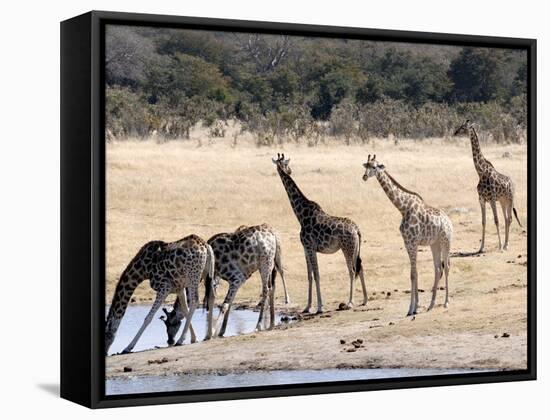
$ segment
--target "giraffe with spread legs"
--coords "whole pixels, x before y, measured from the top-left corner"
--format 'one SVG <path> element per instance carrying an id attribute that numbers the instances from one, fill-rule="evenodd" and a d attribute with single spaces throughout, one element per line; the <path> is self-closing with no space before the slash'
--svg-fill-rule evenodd
<path id="1" fill-rule="evenodd" d="M 230 284 L 216 323 L 214 335 L 222 337 L 225 333 L 231 306 L 239 289 L 256 271 L 260 272 L 262 288 L 260 303 L 260 310 L 256 330 L 260 330 L 263 322 L 267 299 L 269 295 L 270 320 L 269 329 L 273 328 L 275 324 L 274 302 L 275 286 L 275 279 L 277 272 L 281 276 L 285 297 L 285 305 L 290 302 L 286 287 L 282 263 L 280 239 L 274 229 L 268 224 L 253 226 L 241 226 L 235 232 L 216 234 L 207 241 L 212 248 L 215 256 L 215 268 L 216 286 L 218 282 L 218 277 Z M 166 317 L 165 321 L 169 342 L 180 328 L 184 316 L 184 311 L 178 310 L 181 300 L 177 299 L 171 312 L 165 311 Z"/>
<path id="2" fill-rule="evenodd" d="M 444 271 L 446 283 L 446 295 L 444 305 L 447 309 L 449 302 L 449 292 L 448 281 L 450 265 L 450 249 L 453 230 L 451 221 L 443 211 L 427 205 L 420 195 L 403 187 L 387 172 L 384 165 L 376 161 L 376 155 L 371 159 L 370 154 L 366 163 L 364 163 L 365 171 L 363 178 L 364 182 L 372 177 L 376 177 L 387 196 L 403 216 L 400 226 L 400 230 L 410 260 L 411 270 L 410 276 L 411 282 L 411 300 L 407 316 L 416 315 L 418 308 L 418 284 L 417 261 L 418 247 L 429 245 L 432 251 L 435 274 L 431 302 L 427 310 L 434 308 L 439 283 Z"/>
<path id="3" fill-rule="evenodd" d="M 306 198 L 291 177 L 290 159 L 285 159 L 284 154 L 278 154 L 277 159 L 272 159 L 288 196 L 292 208 L 301 226 L 300 237 L 304 250 L 306 259 L 308 279 L 308 303 L 303 312 L 306 313 L 310 311 L 312 303 L 313 278 L 315 279 L 317 298 L 317 313 L 322 313 L 323 309 L 317 253 L 330 254 L 342 250 L 346 261 L 350 280 L 349 300 L 347 304 L 348 309 L 353 306 L 354 279 L 359 276 L 361 281 L 363 294 L 363 304 L 367 304 L 367 293 L 360 254 L 361 238 L 361 233 L 358 226 L 351 220 L 347 218 L 332 216 L 324 212 L 319 204 Z"/>
<path id="4" fill-rule="evenodd" d="M 182 333 L 176 344 L 181 346 L 191 325 L 192 317 L 198 302 L 198 288 L 203 276 L 205 279 L 207 300 L 213 301 L 213 286 L 215 257 L 212 248 L 202 239 L 194 234 L 175 242 L 167 243 L 160 241 L 152 241 L 145 244 L 130 262 L 122 274 L 117 285 L 106 322 L 105 331 L 105 354 L 109 350 L 133 293 L 137 286 L 144 280 L 149 279 L 151 288 L 156 292 L 156 298 L 140 329 L 129 345 L 124 349 L 123 353 L 130 353 L 166 298 L 171 293 L 177 293 L 181 302 L 186 302 L 185 288 L 189 295 L 189 305 L 186 322 Z M 211 336 L 212 326 L 211 310 L 209 313 L 207 337 Z M 186 307 L 182 305 L 184 312 Z"/>
<path id="5" fill-rule="evenodd" d="M 454 136 L 465 135 L 469 135 L 472 151 L 474 166 L 478 174 L 479 180 L 477 188 L 482 217 L 482 238 L 479 253 L 483 252 L 485 243 L 486 221 L 486 203 L 489 202 L 492 210 L 497 232 L 499 243 L 499 250 L 508 249 L 509 239 L 509 232 L 512 221 L 512 211 L 518 223 L 521 226 L 514 204 L 514 184 L 510 178 L 498 172 L 491 163 L 491 162 L 484 157 L 481 151 L 478 137 L 473 124 L 468 120 L 454 132 Z M 504 246 L 502 246 L 497 209 L 497 202 L 500 202 L 504 216 L 505 224 L 505 237 Z"/>

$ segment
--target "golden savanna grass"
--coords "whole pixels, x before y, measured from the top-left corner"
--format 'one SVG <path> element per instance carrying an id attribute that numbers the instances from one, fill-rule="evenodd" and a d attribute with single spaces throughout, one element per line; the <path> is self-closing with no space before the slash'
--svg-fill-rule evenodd
<path id="1" fill-rule="evenodd" d="M 376 180 L 362 181 L 367 154 L 373 154 L 401 184 L 421 194 L 428 204 L 443 209 L 455 225 L 452 252 L 468 253 L 478 249 L 481 235 L 481 218 L 476 189 L 477 182 L 468 139 L 454 139 L 392 142 L 379 140 L 363 145 L 346 146 L 334 143 L 313 147 L 291 144 L 270 148 L 258 148 L 251 144 L 240 144 L 234 148 L 224 139 L 198 147 L 196 141 L 177 141 L 159 144 L 153 141 L 114 142 L 107 145 L 107 303 L 111 300 L 115 285 L 121 273 L 143 243 L 153 239 L 172 241 L 194 233 L 206 239 L 218 232 L 233 231 L 239 226 L 269 223 L 278 231 L 282 240 L 283 258 L 292 309 L 302 309 L 307 300 L 307 280 L 305 258 L 299 238 L 299 226 L 271 159 L 279 151 L 290 157 L 294 179 L 308 198 L 318 202 L 328 214 L 350 217 L 360 226 L 363 240 L 361 249 L 370 301 L 366 308 L 358 307 L 353 311 L 329 312 L 329 317 L 300 322 L 291 327 L 254 335 L 254 343 L 247 337 L 234 337 L 160 352 L 183 354 L 197 362 L 169 365 L 174 371 L 205 370 L 196 349 L 202 346 L 233 346 L 239 350 L 233 367 L 220 355 L 219 365 L 228 369 L 281 368 L 284 359 L 286 367 L 372 366 L 521 368 L 526 366 L 527 204 L 527 174 L 526 149 L 524 145 L 482 146 L 485 155 L 499 171 L 511 177 L 516 185 L 515 205 L 523 228 L 513 221 L 509 251 L 499 252 L 490 205 L 487 209 L 486 253 L 480 256 L 452 257 L 450 283 L 451 306 L 447 311 L 442 306 L 444 291 L 439 292 L 438 305 L 431 313 L 425 313 L 434 276 L 430 249 L 425 247 L 419 254 L 419 279 L 421 312 L 413 322 L 405 316 L 410 298 L 409 261 L 399 232 L 400 214 L 387 198 Z M 332 311 L 348 298 L 349 280 L 343 256 L 340 252 L 333 255 L 319 255 L 322 294 L 326 310 Z M 235 303 L 257 304 L 260 292 L 259 277 L 256 273 L 240 290 Z M 350 340 L 362 336 L 370 345 L 354 353 L 344 352 L 336 339 Z M 118 364 L 139 361 L 138 354 L 109 358 L 108 375 L 119 375 Z M 153 294 L 145 281 L 134 294 L 136 302 L 150 302 Z M 278 282 L 277 305 L 283 309 L 282 288 Z M 360 283 L 356 281 L 355 303 L 361 303 Z M 281 349 L 294 350 L 305 340 L 309 346 L 281 355 Z M 143 361 L 141 373 L 157 373 Z M 264 349 L 263 362 L 258 365 L 257 349 Z M 504 241 L 504 223 L 500 206 L 501 234 Z M 216 360 L 209 359 L 209 369 L 216 370 Z M 223 288 L 217 298 L 221 302 L 225 293 Z M 499 338 L 506 332 L 510 338 Z"/>

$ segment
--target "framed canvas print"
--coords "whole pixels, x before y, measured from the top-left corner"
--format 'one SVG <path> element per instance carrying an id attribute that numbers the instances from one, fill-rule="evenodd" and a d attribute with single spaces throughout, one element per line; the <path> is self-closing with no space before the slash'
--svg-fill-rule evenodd
<path id="1" fill-rule="evenodd" d="M 61 396 L 91 408 L 525 380 L 536 379 L 535 272 L 536 40 L 104 12 L 90 12 L 61 23 L 61 349 Z"/>

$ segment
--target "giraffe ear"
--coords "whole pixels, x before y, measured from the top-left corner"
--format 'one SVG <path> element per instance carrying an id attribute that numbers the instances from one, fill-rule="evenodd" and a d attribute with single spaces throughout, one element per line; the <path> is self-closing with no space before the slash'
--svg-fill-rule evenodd
<path id="1" fill-rule="evenodd" d="M 277 164 L 278 161 L 274 158 L 272 158 L 272 162 L 275 164 Z"/>
<path id="2" fill-rule="evenodd" d="M 288 165 L 290 161 L 290 158 L 289 158 L 285 160 L 285 163 Z"/>
<path id="3" fill-rule="evenodd" d="M 385 169 L 385 165 L 384 164 L 380 164 L 376 167 L 380 170 L 384 170 Z"/>

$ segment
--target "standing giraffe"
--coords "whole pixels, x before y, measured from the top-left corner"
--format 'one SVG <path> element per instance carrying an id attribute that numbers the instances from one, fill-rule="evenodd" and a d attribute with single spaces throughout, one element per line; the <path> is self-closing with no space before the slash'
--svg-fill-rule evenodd
<path id="1" fill-rule="evenodd" d="M 468 119 L 454 133 L 455 136 L 462 135 L 469 135 L 471 144 L 474 165 L 479 177 L 479 181 L 477 187 L 482 216 L 482 236 L 480 250 L 477 252 L 482 253 L 484 249 L 486 225 L 486 202 L 490 203 L 492 210 L 496 227 L 499 243 L 499 250 L 508 249 L 510 224 L 512 223 L 512 210 L 519 225 L 522 226 L 518 218 L 516 210 L 514 206 L 514 186 L 512 180 L 508 177 L 498 172 L 491 163 L 483 155 L 480 148 L 478 136 L 472 123 Z M 500 202 L 503 211 L 505 222 L 505 237 L 504 248 L 502 245 L 499 227 L 499 223 L 496 202 Z"/>
<path id="2" fill-rule="evenodd" d="M 231 306 L 239 289 L 254 272 L 260 271 L 262 286 L 262 294 L 260 302 L 260 311 L 256 329 L 260 330 L 263 320 L 265 304 L 269 293 L 270 321 L 270 330 L 275 326 L 274 301 L 275 286 L 274 282 L 277 272 L 281 275 L 285 297 L 285 305 L 290 302 L 286 287 L 281 257 L 281 251 L 280 240 L 274 229 L 268 224 L 248 227 L 242 226 L 232 233 L 224 233 L 216 234 L 207 241 L 212 248 L 215 256 L 215 278 L 219 277 L 228 282 L 229 287 L 216 323 L 215 336 L 224 336 L 227 325 Z M 165 321 L 169 343 L 173 338 L 180 328 L 185 312 L 178 308 L 181 302 L 178 298 L 171 313 L 165 310 L 166 316 Z"/>
<path id="3" fill-rule="evenodd" d="M 341 249 L 346 259 L 350 280 L 350 289 L 347 307 L 351 308 L 353 304 L 354 281 L 356 277 L 360 276 L 363 294 L 363 305 L 367 304 L 367 295 L 361 258 L 360 256 L 361 234 L 357 225 L 350 219 L 328 215 L 322 209 L 320 205 L 306 198 L 291 177 L 290 159 L 285 159 L 284 155 L 278 154 L 278 159 L 272 159 L 286 191 L 292 208 L 301 226 L 300 237 L 305 253 L 308 275 L 308 303 L 303 312 L 306 313 L 310 311 L 312 303 L 312 290 L 313 278 L 315 278 L 317 297 L 317 313 L 322 313 L 323 311 L 317 253 L 332 254 Z"/>
<path id="4" fill-rule="evenodd" d="M 182 334 L 176 344 L 181 345 L 190 326 L 192 317 L 198 302 L 198 289 L 201 279 L 206 276 L 206 286 L 208 299 L 212 299 L 213 293 L 214 265 L 214 254 L 212 248 L 202 239 L 195 235 L 190 235 L 180 240 L 170 243 L 159 241 L 152 241 L 145 244 L 131 261 L 122 274 L 117 285 L 106 322 L 105 333 L 105 349 L 106 355 L 114 339 L 117 331 L 134 290 L 144 280 L 149 278 L 151 288 L 157 293 L 156 298 L 140 329 L 129 345 L 124 349 L 123 353 L 130 353 L 140 337 L 166 298 L 171 293 L 177 293 L 180 301 L 185 302 L 186 297 L 184 292 L 186 288 L 189 295 L 189 310 L 187 314 L 187 319 Z M 212 333 L 212 311 L 209 310 L 207 338 Z"/>
<path id="5" fill-rule="evenodd" d="M 403 216 L 400 226 L 400 231 L 409 256 L 411 267 L 411 301 L 407 316 L 416 314 L 418 307 L 418 285 L 417 258 L 418 246 L 430 245 L 432 251 L 435 274 L 434 284 L 432 290 L 432 298 L 428 310 L 434 308 L 438 283 L 445 271 L 446 286 L 445 309 L 449 303 L 449 296 L 448 279 L 450 264 L 449 255 L 453 229 L 451 221 L 443 211 L 427 205 L 420 195 L 401 186 L 385 169 L 384 165 L 376 161 L 376 155 L 371 159 L 369 154 L 367 162 L 363 165 L 366 170 L 362 180 L 366 181 L 371 177 L 376 177 L 387 196 Z"/>

